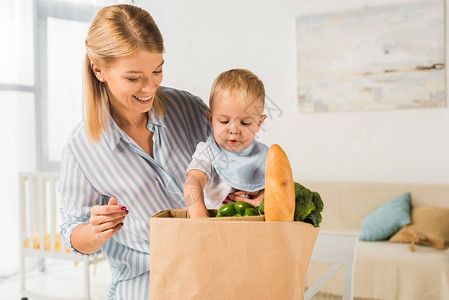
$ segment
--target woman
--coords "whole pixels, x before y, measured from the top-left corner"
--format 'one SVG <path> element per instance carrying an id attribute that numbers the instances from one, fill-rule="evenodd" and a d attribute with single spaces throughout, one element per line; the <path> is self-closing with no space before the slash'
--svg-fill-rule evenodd
<path id="1" fill-rule="evenodd" d="M 62 162 L 62 173 L 59 188 L 63 203 L 60 213 L 62 221 L 61 232 L 66 244 L 73 251 L 88 255 L 103 251 L 110 262 L 112 277 L 107 299 L 149 299 L 149 218 L 160 210 L 172 208 L 184 208 L 183 191 L 185 172 L 197 143 L 206 139 L 212 133 L 206 113 L 207 106 L 197 97 L 182 91 L 161 87 L 164 49 L 161 33 L 149 13 L 137 7 L 129 5 L 117 5 L 104 8 L 98 12 L 87 34 L 84 77 L 85 107 L 85 119 L 72 133 L 65 147 Z"/>
<path id="2" fill-rule="evenodd" d="M 86 41 L 86 51 L 84 75 L 85 111 L 84 121 L 76 127 L 69 138 L 64 150 L 59 188 L 63 203 L 60 212 L 62 222 L 61 231 L 65 244 L 74 252 L 86 255 L 104 252 L 110 264 L 112 279 L 108 293 L 108 299 L 149 299 L 150 282 L 149 277 L 149 218 L 161 210 L 173 208 L 184 208 L 183 191 L 185 172 L 198 143 L 205 140 L 212 132 L 207 114 L 208 107 L 197 97 L 185 92 L 160 86 L 162 80 L 163 56 L 164 48 L 161 33 L 149 13 L 137 7 L 123 4 L 103 8 L 97 14 L 90 27 Z M 231 202 L 240 200 L 261 202 L 261 197 L 251 200 L 240 196 L 246 192 L 239 192 L 229 196 Z"/>

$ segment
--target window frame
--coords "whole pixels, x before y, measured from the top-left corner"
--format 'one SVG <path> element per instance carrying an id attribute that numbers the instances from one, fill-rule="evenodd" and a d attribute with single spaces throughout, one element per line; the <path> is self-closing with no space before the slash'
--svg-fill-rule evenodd
<path id="1" fill-rule="evenodd" d="M 48 36 L 48 19 L 53 18 L 90 23 L 95 16 L 96 12 L 102 8 L 91 5 L 52 1 L 44 1 L 34 0 L 34 11 L 35 15 L 34 19 L 35 65 L 35 86 L 38 87 L 35 92 L 36 110 L 36 155 L 37 169 L 41 171 L 58 171 L 61 167 L 61 162 L 49 160 L 49 138 L 47 122 L 48 100 L 48 72 L 47 68 L 48 52 L 47 46 Z"/>
<path id="2" fill-rule="evenodd" d="M 34 65 L 34 85 L 8 84 L 4 84 L 0 83 L 0 91 L 11 91 L 33 93 L 35 104 L 35 135 L 36 167 L 37 171 L 56 171 L 60 170 L 61 162 L 49 160 L 49 146 L 47 122 L 48 100 L 48 72 L 47 68 L 48 54 L 47 48 L 48 34 L 48 18 L 52 18 L 91 23 L 96 14 L 102 7 L 94 5 L 65 2 L 54 0 L 40 1 L 42 0 L 32 0 L 33 27 Z M 134 4 L 133 0 L 128 1 L 115 1 L 118 3 L 125 3 Z"/>

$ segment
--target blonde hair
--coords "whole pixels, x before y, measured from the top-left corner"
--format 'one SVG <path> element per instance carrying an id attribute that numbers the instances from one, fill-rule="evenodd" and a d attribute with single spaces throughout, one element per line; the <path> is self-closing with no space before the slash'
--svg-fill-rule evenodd
<path id="1" fill-rule="evenodd" d="M 93 141 L 98 142 L 110 121 L 109 100 L 105 84 L 99 81 L 91 68 L 91 62 L 103 68 L 108 68 L 118 58 L 131 54 L 138 48 L 155 53 L 164 53 L 163 38 L 154 20 L 148 12 L 136 6 L 124 4 L 103 7 L 96 15 L 89 29 L 85 43 L 86 51 L 84 66 L 84 119 L 89 137 Z M 162 101 L 162 90 L 158 89 L 154 101 L 153 108 L 158 116 L 164 112 Z"/>
<path id="2" fill-rule="evenodd" d="M 213 105 L 215 98 L 219 95 L 225 97 L 234 97 L 239 100 L 243 104 L 248 104 L 253 101 L 259 101 L 263 112 L 265 101 L 265 91 L 263 82 L 254 74 L 250 71 L 245 69 L 231 69 L 220 74 L 213 83 L 211 88 L 209 102 L 210 108 L 213 109 Z"/>

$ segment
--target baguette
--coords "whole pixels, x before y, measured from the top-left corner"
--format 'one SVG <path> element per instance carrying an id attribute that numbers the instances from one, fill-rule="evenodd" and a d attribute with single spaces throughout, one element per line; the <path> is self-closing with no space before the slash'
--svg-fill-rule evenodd
<path id="1" fill-rule="evenodd" d="M 264 207 L 266 221 L 294 221 L 295 201 L 295 196 L 293 176 L 291 167 L 287 156 L 283 150 L 279 145 L 275 144 L 269 148 L 267 155 L 266 163 Z"/>

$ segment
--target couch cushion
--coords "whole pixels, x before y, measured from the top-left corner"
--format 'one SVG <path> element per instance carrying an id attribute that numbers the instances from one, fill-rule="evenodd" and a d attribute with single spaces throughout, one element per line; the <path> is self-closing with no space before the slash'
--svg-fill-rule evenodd
<path id="1" fill-rule="evenodd" d="M 399 231 L 390 239 L 390 242 L 412 242 L 409 235 L 405 234 L 406 230 L 412 230 L 431 238 L 441 239 L 446 241 L 449 245 L 449 208 L 430 206 L 417 206 L 412 208 L 411 214 L 412 223 Z"/>
<path id="2" fill-rule="evenodd" d="M 375 241 L 384 240 L 390 237 L 395 233 L 402 228 L 403 225 L 411 224 L 410 213 L 410 193 L 405 193 L 389 201 L 362 219 L 362 227 L 360 233 L 360 240 L 367 241 Z"/>

